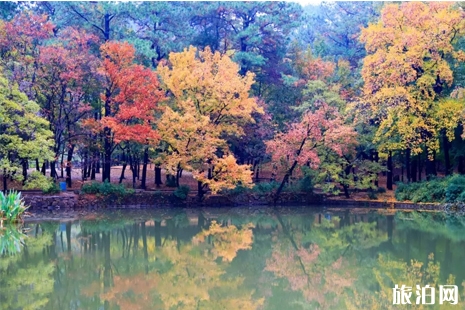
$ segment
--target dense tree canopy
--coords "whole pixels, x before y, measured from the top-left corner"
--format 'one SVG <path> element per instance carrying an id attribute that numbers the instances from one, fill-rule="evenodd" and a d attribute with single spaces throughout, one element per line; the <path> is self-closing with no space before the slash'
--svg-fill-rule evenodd
<path id="1" fill-rule="evenodd" d="M 82 180 L 100 178 L 112 182 L 112 166 L 122 165 L 120 183 L 125 179 L 125 169 L 128 163 L 133 174 L 133 187 L 150 188 L 147 169 L 151 163 L 155 163 L 155 186 L 162 185 L 161 170 L 168 176 L 167 185 L 181 186 L 183 171 L 198 182 L 199 194 L 250 186 L 262 179 L 283 181 L 278 191 L 301 178 L 312 179 L 312 185 L 336 193 L 341 189 L 349 197 L 351 188 L 376 190 L 380 171 L 387 171 L 387 188 L 392 189 L 394 179 L 412 181 L 438 174 L 465 173 L 465 146 L 462 141 L 465 104 L 463 99 L 464 41 L 465 24 L 463 7 L 455 3 L 424 3 L 336 2 L 304 7 L 288 2 L 103 2 L 85 4 L 81 2 L 39 2 L 2 5 L 0 12 L 0 60 L 3 87 L 14 95 L 6 96 L 1 108 L 17 128 L 15 134 L 36 145 L 26 154 L 3 125 L 0 135 L 9 137 L 11 145 L 3 143 L 1 156 L 4 180 L 18 175 L 12 167 L 22 167 L 25 180 L 34 161 L 38 170 L 55 178 L 66 177 L 69 186 L 79 163 Z M 7 100 L 30 107 L 37 124 L 30 132 L 14 121 L 15 113 L 7 109 Z M 41 136 L 30 134 L 45 127 L 50 131 Z"/>

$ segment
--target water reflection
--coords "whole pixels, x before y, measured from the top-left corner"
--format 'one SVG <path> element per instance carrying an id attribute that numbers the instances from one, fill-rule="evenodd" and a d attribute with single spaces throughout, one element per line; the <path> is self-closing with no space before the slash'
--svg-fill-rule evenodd
<path id="1" fill-rule="evenodd" d="M 0 245 L 10 243 L 0 260 L 0 309 L 275 309 L 388 309 L 396 307 L 392 305 L 392 288 L 394 284 L 438 286 L 442 284 L 455 284 L 461 287 L 460 305 L 465 297 L 462 287 L 465 271 L 462 267 L 465 248 L 465 220 L 460 217 L 437 213 L 412 213 L 359 210 L 340 210 L 311 211 L 303 209 L 268 209 L 251 211 L 236 208 L 228 210 L 179 210 L 169 214 L 141 213 L 121 213 L 114 216 L 70 223 L 42 222 L 27 225 L 27 239 L 18 230 L 0 231 Z"/>

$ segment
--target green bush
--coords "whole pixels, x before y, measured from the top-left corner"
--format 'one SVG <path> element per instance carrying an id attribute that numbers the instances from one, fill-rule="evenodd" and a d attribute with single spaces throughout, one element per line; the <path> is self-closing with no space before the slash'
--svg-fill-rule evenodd
<path id="1" fill-rule="evenodd" d="M 23 214 L 28 207 L 25 206 L 24 201 L 21 196 L 20 192 L 11 191 L 7 194 L 2 193 L 4 192 L 0 192 L 0 220 L 8 222 L 12 222 L 21 220 Z"/>
<path id="2" fill-rule="evenodd" d="M 109 200 L 119 200 L 135 193 L 134 189 L 127 189 L 124 185 L 120 184 L 110 184 L 107 180 L 103 183 L 93 182 L 89 184 L 84 184 L 81 190 L 82 193 L 89 194 L 95 194 L 103 197 Z"/>
<path id="3" fill-rule="evenodd" d="M 465 192 L 465 176 L 461 175 L 455 175 L 451 177 L 449 177 L 449 181 L 446 188 L 445 189 L 445 202 L 450 202 L 448 203 L 457 202 L 464 202 L 463 198 L 465 198 L 464 195 L 461 194 Z"/>
<path id="4" fill-rule="evenodd" d="M 168 187 L 175 187 L 177 186 L 176 181 L 176 177 L 172 175 L 166 175 L 166 184 L 164 184 Z"/>
<path id="5" fill-rule="evenodd" d="M 52 178 L 44 175 L 41 172 L 37 171 L 33 171 L 26 181 L 24 186 L 23 188 L 27 190 L 36 189 L 40 189 L 43 193 L 48 194 L 52 194 L 60 192 L 59 188 Z"/>
<path id="6" fill-rule="evenodd" d="M 400 201 L 410 200 L 415 203 L 420 202 L 446 202 L 448 203 L 461 202 L 465 201 L 465 176 L 459 175 L 454 175 L 443 178 L 433 178 L 427 181 L 412 183 L 398 183 L 395 195 L 396 199 Z"/>
<path id="7" fill-rule="evenodd" d="M 185 200 L 188 196 L 190 189 L 189 187 L 185 185 L 181 185 L 180 187 L 176 188 L 176 189 L 173 193 L 174 196 L 180 199 Z"/>

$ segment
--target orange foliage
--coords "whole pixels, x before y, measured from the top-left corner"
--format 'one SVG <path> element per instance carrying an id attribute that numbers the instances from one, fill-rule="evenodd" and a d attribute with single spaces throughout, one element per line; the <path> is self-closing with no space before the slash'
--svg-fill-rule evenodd
<path id="1" fill-rule="evenodd" d="M 101 98 L 107 108 L 104 112 L 104 117 L 98 122 L 94 120 L 89 120 L 85 123 L 97 131 L 103 131 L 104 128 L 110 128 L 114 143 L 119 143 L 123 141 L 129 141 L 141 143 L 145 143 L 148 141 L 155 143 L 159 138 L 158 132 L 154 129 L 155 119 L 155 112 L 157 108 L 157 103 L 165 97 L 159 88 L 159 83 L 155 72 L 140 65 L 133 64 L 135 51 L 133 46 L 127 43 L 112 42 L 108 42 L 101 46 L 101 52 L 104 60 L 98 70 L 100 74 L 104 79 L 106 87 L 106 91 L 101 94 Z"/>

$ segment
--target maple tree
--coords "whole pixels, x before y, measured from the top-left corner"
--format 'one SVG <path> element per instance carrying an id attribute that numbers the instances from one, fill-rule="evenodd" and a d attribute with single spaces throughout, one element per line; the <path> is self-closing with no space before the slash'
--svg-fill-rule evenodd
<path id="1" fill-rule="evenodd" d="M 165 164 L 166 169 L 175 173 L 178 180 L 180 168 L 193 172 L 199 183 L 199 193 L 201 197 L 202 186 L 208 184 L 211 190 L 215 192 L 221 188 L 227 187 L 231 184 L 241 183 L 247 187 L 251 182 L 251 173 L 247 173 L 247 167 L 236 164 L 234 158 L 230 153 L 225 136 L 243 136 L 242 126 L 253 121 L 252 112 L 262 112 L 255 99 L 250 97 L 249 93 L 253 80 L 253 74 L 248 73 L 244 76 L 238 75 L 239 67 L 226 55 L 222 55 L 217 52 L 213 54 L 209 48 L 198 52 L 198 58 L 196 48 L 192 47 L 181 53 L 171 53 L 169 59 L 170 64 L 163 64 L 159 66 L 158 71 L 165 86 L 173 95 L 166 107 L 158 125 L 163 141 L 167 143 L 169 155 Z M 210 169 L 210 175 L 207 180 L 203 175 Z"/>
<path id="2" fill-rule="evenodd" d="M 102 174 L 102 180 L 110 180 L 111 156 L 118 144 L 126 141 L 148 145 L 149 143 L 155 144 L 160 137 L 154 127 L 155 123 L 155 112 L 157 108 L 157 103 L 163 99 L 164 95 L 160 90 L 156 73 L 140 65 L 134 64 L 134 47 L 127 43 L 108 42 L 101 46 L 103 60 L 98 69 L 103 81 L 105 90 L 101 95 L 101 100 L 103 104 L 103 116 L 98 120 L 88 118 L 85 122 L 92 130 L 103 134 L 104 168 Z"/>
<path id="3" fill-rule="evenodd" d="M 97 87 L 95 80 L 95 71 L 99 60 L 91 52 L 91 47 L 96 41 L 96 37 L 73 28 L 67 28 L 59 32 L 57 43 L 39 47 L 39 54 L 37 59 L 38 67 L 33 88 L 42 112 L 51 125 L 55 140 L 53 149 L 55 153 L 55 159 L 50 162 L 51 170 L 50 177 L 57 178 L 56 165 L 57 160 L 63 152 L 67 153 L 67 160 L 62 165 L 66 166 L 67 184 L 71 187 L 71 162 L 75 148 L 82 134 L 79 123 L 83 118 L 88 117 L 91 107 L 88 100 Z"/>
<path id="4" fill-rule="evenodd" d="M 347 152 L 356 136 L 355 132 L 351 126 L 346 125 L 344 119 L 336 108 L 329 106 L 325 103 L 321 103 L 314 111 L 309 111 L 304 114 L 300 122 L 291 124 L 286 132 L 282 132 L 277 134 L 274 139 L 267 142 L 267 150 L 271 155 L 273 161 L 280 165 L 285 172 L 283 179 L 275 195 L 276 202 L 285 184 L 288 182 L 296 167 L 303 167 L 308 165 L 311 168 L 317 168 L 321 162 L 318 150 L 321 148 L 327 148 L 333 151 L 340 156 Z"/>

